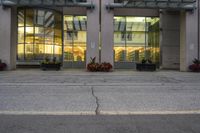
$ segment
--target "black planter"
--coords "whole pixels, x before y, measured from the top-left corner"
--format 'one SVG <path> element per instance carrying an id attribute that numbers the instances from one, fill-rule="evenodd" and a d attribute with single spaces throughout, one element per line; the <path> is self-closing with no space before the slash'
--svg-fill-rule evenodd
<path id="1" fill-rule="evenodd" d="M 6 69 L 7 65 L 4 63 L 0 63 L 0 71 L 2 71 Z"/>
<path id="2" fill-rule="evenodd" d="M 137 63 L 136 65 L 136 69 L 139 71 L 156 71 L 156 64 L 150 63 L 152 64 L 142 63 Z"/>
<path id="3" fill-rule="evenodd" d="M 57 64 L 53 63 L 47 63 L 49 64 L 44 63 L 46 64 L 42 63 L 41 64 L 40 66 L 42 70 L 58 70 L 56 71 L 60 70 L 61 66 L 61 63 L 55 63 Z"/>

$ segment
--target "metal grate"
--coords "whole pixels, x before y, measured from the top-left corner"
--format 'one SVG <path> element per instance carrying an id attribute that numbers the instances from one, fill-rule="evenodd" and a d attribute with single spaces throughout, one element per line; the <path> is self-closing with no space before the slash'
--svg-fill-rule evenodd
<path id="1" fill-rule="evenodd" d="M 115 2 L 114 3 L 110 3 L 106 5 L 107 9 L 120 8 L 144 8 L 149 9 L 147 8 L 158 9 L 172 9 L 181 10 L 183 9 L 188 10 L 192 10 L 196 8 L 196 0 L 115 0 Z"/>
<path id="2" fill-rule="evenodd" d="M 92 3 L 86 2 L 86 0 L 0 0 L 0 5 L 12 7 L 10 6 L 35 6 L 46 7 L 44 6 L 53 7 L 59 6 L 64 7 L 74 7 L 72 6 L 76 7 L 80 6 L 81 7 L 94 8 L 94 4 Z"/>

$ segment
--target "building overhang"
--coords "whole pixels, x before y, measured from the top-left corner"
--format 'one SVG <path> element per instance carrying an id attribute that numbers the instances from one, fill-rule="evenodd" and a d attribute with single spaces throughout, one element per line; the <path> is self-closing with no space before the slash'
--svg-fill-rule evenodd
<path id="1" fill-rule="evenodd" d="M 14 7 L 12 6 L 19 7 L 24 6 L 35 7 L 39 7 L 37 6 L 42 7 L 84 7 L 88 9 L 94 9 L 95 7 L 95 5 L 91 2 L 86 2 L 86 0 L 0 0 L 0 5 L 2 5 L 4 7 Z"/>
<path id="2" fill-rule="evenodd" d="M 115 8 L 131 8 L 148 9 L 161 9 L 176 10 L 180 10 L 193 11 L 196 7 L 196 0 L 115 0 L 115 2 L 113 3 L 108 3 L 106 6 L 107 9 L 110 10 L 114 9 Z"/>

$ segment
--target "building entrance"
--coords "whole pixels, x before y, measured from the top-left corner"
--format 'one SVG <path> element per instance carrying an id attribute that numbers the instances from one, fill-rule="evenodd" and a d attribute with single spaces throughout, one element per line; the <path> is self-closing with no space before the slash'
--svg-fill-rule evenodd
<path id="1" fill-rule="evenodd" d="M 87 17 L 85 16 L 71 16 L 65 15 L 64 18 L 64 56 L 64 67 L 69 68 L 84 68 L 86 65 L 86 53 L 87 27 Z"/>

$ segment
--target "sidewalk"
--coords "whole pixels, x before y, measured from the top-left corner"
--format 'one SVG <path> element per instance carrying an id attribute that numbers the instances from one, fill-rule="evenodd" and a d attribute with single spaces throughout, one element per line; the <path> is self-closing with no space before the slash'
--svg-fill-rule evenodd
<path id="1" fill-rule="evenodd" d="M 123 115 L 130 114 L 200 114 L 200 74 L 174 71 L 147 72 L 125 71 L 117 71 L 109 73 L 94 73 L 86 72 L 82 70 L 45 71 L 30 69 L 32 70 L 22 70 L 3 72 L 0 73 L 0 114 L 48 114 L 52 115 L 56 114 L 63 115 L 97 115 L 101 114 L 112 115 L 119 114 Z"/>

